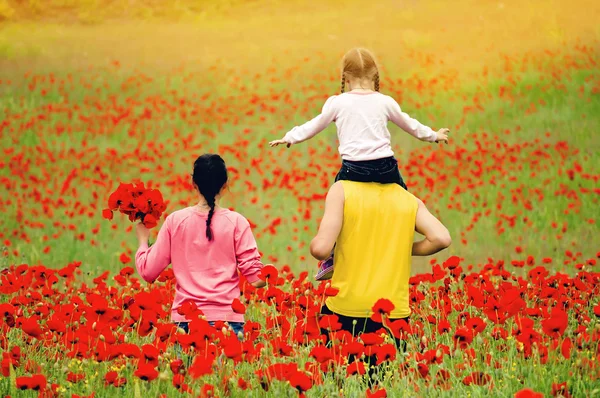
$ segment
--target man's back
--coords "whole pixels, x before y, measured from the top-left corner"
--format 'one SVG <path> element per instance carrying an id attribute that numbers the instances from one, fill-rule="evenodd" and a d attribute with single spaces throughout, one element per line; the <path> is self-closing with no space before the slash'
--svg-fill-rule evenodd
<path id="1" fill-rule="evenodd" d="M 411 256 L 418 202 L 414 196 L 396 184 L 361 183 L 348 181 L 341 181 L 344 192 L 344 208 L 343 223 L 334 253 L 335 269 L 331 284 L 340 290 L 337 296 L 327 299 L 326 303 L 330 310 L 345 316 L 358 317 L 369 317 L 374 303 L 381 298 L 386 298 L 394 302 L 395 308 L 389 317 L 394 318 L 402 318 L 410 315 L 408 282 L 411 270 Z"/>

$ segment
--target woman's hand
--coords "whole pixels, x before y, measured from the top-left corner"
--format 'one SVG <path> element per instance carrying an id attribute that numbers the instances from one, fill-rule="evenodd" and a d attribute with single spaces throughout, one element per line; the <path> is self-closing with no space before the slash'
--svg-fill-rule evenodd
<path id="1" fill-rule="evenodd" d="M 276 147 L 276 146 L 285 144 L 288 149 L 291 145 L 291 143 L 290 143 L 284 139 L 279 139 L 281 140 L 276 140 L 269 142 L 269 146 L 272 147 Z"/>
<path id="2" fill-rule="evenodd" d="M 144 243 L 148 243 L 149 238 L 150 234 L 150 230 L 141 222 L 136 225 L 136 234 L 138 238 L 139 244 L 141 245 Z"/>
<path id="3" fill-rule="evenodd" d="M 443 142 L 447 144 L 449 143 L 449 141 L 448 134 L 450 130 L 447 128 L 442 128 L 436 132 L 436 137 L 437 137 L 435 142 L 438 143 Z"/>

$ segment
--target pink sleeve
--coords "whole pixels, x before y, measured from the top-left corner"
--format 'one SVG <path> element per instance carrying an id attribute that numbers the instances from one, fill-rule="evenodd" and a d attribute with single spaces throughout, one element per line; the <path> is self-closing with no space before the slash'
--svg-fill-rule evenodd
<path id="1" fill-rule="evenodd" d="M 237 266 L 242 275 L 251 283 L 259 280 L 258 274 L 263 267 L 255 239 L 251 230 L 249 222 L 242 216 L 240 216 L 236 227 L 235 238 L 235 247 Z"/>
<path id="2" fill-rule="evenodd" d="M 331 122 L 335 120 L 336 113 L 333 104 L 334 95 L 325 102 L 320 115 L 300 126 L 295 127 L 285 135 L 284 140 L 292 144 L 296 144 L 308 140 L 325 129 Z"/>
<path id="3" fill-rule="evenodd" d="M 168 267 L 171 262 L 171 253 L 170 218 L 168 216 L 158 234 L 156 241 L 150 248 L 146 242 L 141 245 L 137 251 L 135 260 L 137 271 L 144 280 L 151 283 L 159 276 L 162 271 Z"/>
<path id="4" fill-rule="evenodd" d="M 398 103 L 393 98 L 389 97 L 390 101 L 388 108 L 388 117 L 392 122 L 405 131 L 421 141 L 434 142 L 437 138 L 436 133 L 429 127 L 422 124 L 418 121 L 402 111 Z"/>

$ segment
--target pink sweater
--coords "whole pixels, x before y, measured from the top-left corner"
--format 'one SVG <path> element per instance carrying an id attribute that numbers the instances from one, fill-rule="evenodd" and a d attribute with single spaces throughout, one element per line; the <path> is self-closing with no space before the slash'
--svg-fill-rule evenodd
<path id="1" fill-rule="evenodd" d="M 172 322 L 182 322 L 187 320 L 176 312 L 185 300 L 192 300 L 204 313 L 208 321 L 244 322 L 244 315 L 234 313 L 231 307 L 232 301 L 240 296 L 238 270 L 250 282 L 255 282 L 263 265 L 248 221 L 241 215 L 228 209 L 218 208 L 212 218 L 211 227 L 214 239 L 209 242 L 206 236 L 206 224 L 207 214 L 199 211 L 197 207 L 189 207 L 170 214 L 166 219 L 159 232 L 155 244 L 150 247 L 146 244 L 141 245 L 136 254 L 136 267 L 142 278 L 148 282 L 153 282 L 168 265 L 172 264 L 176 282 L 176 291 L 171 316 Z"/>

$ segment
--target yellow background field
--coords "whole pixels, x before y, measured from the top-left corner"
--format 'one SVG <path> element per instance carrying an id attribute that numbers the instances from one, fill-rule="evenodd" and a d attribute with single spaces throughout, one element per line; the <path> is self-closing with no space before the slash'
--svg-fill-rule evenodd
<path id="1" fill-rule="evenodd" d="M 0 25 L 0 66 L 3 75 L 32 70 L 61 70 L 86 67 L 116 59 L 126 65 L 144 65 L 156 68 L 172 68 L 184 64 L 201 69 L 221 59 L 226 66 L 258 72 L 273 59 L 283 67 L 293 66 L 305 57 L 321 57 L 337 66 L 339 56 L 350 47 L 358 45 L 369 47 L 378 55 L 388 69 L 416 70 L 420 67 L 407 60 L 406 54 L 415 51 L 432 56 L 435 66 L 460 71 L 487 65 L 491 67 L 501 60 L 501 54 L 513 55 L 528 51 L 552 50 L 576 41 L 592 43 L 600 37 L 600 3 L 592 0 L 564 1 L 476 1 L 472 0 L 444 1 L 437 0 L 327 1 L 293 1 L 257 1 L 237 4 L 216 2 L 202 13 L 191 13 L 186 1 L 174 2 L 170 12 L 142 13 L 134 10 L 148 10 L 141 1 L 132 1 L 128 11 L 116 9 L 91 24 L 81 17 L 86 9 L 93 9 L 89 2 L 71 1 L 71 8 L 41 11 L 38 15 L 13 19 Z M 139 18 L 131 19 L 129 13 Z"/>

